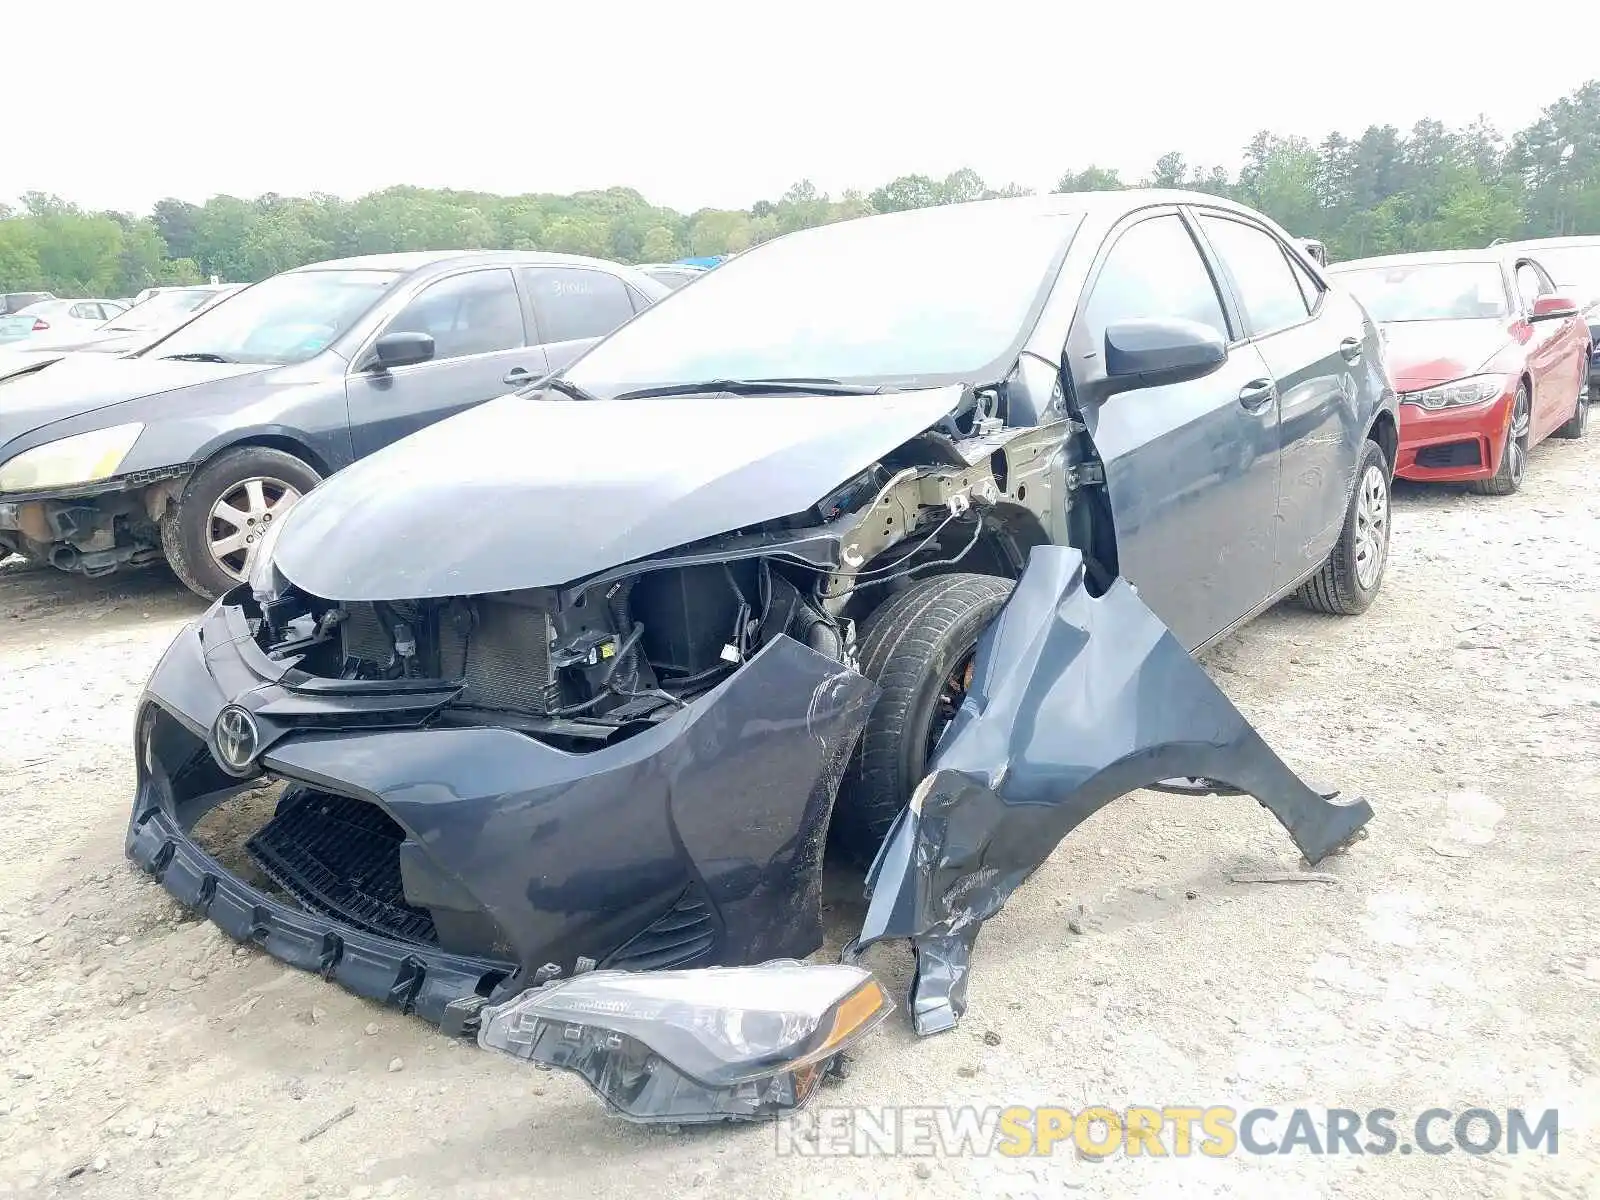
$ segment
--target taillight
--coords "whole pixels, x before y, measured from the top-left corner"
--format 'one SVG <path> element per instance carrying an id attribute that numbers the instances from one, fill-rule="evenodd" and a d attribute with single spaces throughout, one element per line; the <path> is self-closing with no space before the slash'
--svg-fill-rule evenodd
<path id="1" fill-rule="evenodd" d="M 36 318 L 32 330 L 34 332 L 44 331 L 50 328 L 49 323 L 42 318 Z"/>

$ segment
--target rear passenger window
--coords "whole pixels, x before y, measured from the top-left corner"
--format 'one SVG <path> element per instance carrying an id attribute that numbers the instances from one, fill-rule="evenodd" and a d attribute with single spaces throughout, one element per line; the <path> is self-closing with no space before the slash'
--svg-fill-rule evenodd
<path id="1" fill-rule="evenodd" d="M 1230 339 L 1223 309 L 1208 269 L 1183 221 L 1175 214 L 1150 218 L 1133 225 L 1114 242 L 1098 275 L 1083 314 L 1084 327 L 1097 353 L 1102 351 L 1107 326 L 1125 320 L 1159 318 L 1183 318 L 1211 326 L 1225 342 Z"/>
<path id="2" fill-rule="evenodd" d="M 1263 335 L 1302 321 L 1309 315 L 1311 307 L 1286 253 L 1276 238 L 1259 228 L 1229 219 L 1202 216 L 1200 220 L 1205 235 L 1231 275 L 1253 334 Z"/>
<path id="3" fill-rule="evenodd" d="M 631 318 L 635 312 L 627 286 L 617 277 L 602 271 L 563 267 L 521 267 L 523 279 L 533 298 L 543 343 L 602 337 Z"/>
<path id="4" fill-rule="evenodd" d="M 1322 286 L 1312 275 L 1307 267 L 1290 254 L 1289 258 L 1294 275 L 1302 293 L 1302 297 L 1309 311 L 1315 312 L 1321 301 L 1323 290 Z"/>

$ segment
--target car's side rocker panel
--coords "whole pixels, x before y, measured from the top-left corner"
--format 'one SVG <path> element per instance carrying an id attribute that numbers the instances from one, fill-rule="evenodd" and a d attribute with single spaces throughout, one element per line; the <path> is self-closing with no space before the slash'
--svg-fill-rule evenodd
<path id="1" fill-rule="evenodd" d="M 973 681 L 963 706 L 944 735 L 927 775 L 884 843 L 869 875 L 870 906 L 861 933 L 845 953 L 851 958 L 881 939 L 909 938 L 917 955 L 909 1005 L 919 1034 L 951 1029 L 964 1011 L 968 960 L 980 924 L 995 914 L 1065 835 L 1113 799 L 1134 790 L 1187 776 L 1212 780 L 1256 797 L 1282 824 L 1313 864 L 1358 835 L 1373 813 L 1365 799 L 1338 802 L 1306 785 L 1271 749 L 1123 579 L 1097 599 L 1085 591 L 1082 554 L 1064 546 L 1036 548 L 1014 594 L 978 644 Z"/>

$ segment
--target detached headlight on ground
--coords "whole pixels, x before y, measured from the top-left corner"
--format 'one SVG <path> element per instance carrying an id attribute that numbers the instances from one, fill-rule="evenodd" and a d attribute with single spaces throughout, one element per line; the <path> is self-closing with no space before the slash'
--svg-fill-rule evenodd
<path id="1" fill-rule="evenodd" d="M 0 466 L 0 492 L 19 492 L 80 485 L 98 481 L 115 475 L 144 428 L 141 423 L 130 423 L 89 432 L 53 441 L 24 452 Z"/>
<path id="2" fill-rule="evenodd" d="M 880 984 L 864 968 L 780 960 L 752 967 L 650 972 L 592 971 L 527 992 L 504 1004 L 483 1009 L 478 1037 L 480 1047 L 576 1072 L 620 1115 L 638 1122 L 696 1123 L 774 1117 L 802 1106 L 817 1090 L 830 1060 L 872 1030 L 894 1007 Z"/>
<path id="3" fill-rule="evenodd" d="M 1496 374 L 1472 376 L 1426 389 L 1399 394 L 1400 402 L 1417 404 L 1426 409 L 1433 410 L 1474 405 L 1492 400 L 1503 394 L 1506 388 L 1505 376 Z"/>

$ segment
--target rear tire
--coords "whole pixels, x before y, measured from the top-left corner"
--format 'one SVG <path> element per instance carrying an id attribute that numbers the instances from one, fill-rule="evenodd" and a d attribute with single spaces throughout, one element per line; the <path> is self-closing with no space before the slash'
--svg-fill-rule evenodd
<path id="1" fill-rule="evenodd" d="M 1502 496 L 1510 495 L 1519 490 L 1525 474 L 1528 451 L 1527 439 L 1531 423 L 1531 404 L 1526 385 L 1519 385 L 1515 398 L 1512 418 L 1507 430 L 1506 444 L 1502 451 L 1500 465 L 1493 477 L 1472 482 L 1473 490 L 1483 495 Z"/>
<path id="2" fill-rule="evenodd" d="M 216 599 L 242 581 L 250 550 L 269 524 L 320 481 L 320 475 L 305 462 L 283 451 L 261 446 L 243 446 L 217 456 L 191 475 L 177 503 L 160 521 L 163 550 L 173 573 L 191 590 L 208 599 Z M 241 545 L 225 554 L 220 551 L 237 539 Z M 235 513 L 232 519 L 218 513 Z"/>
<path id="3" fill-rule="evenodd" d="M 1579 391 L 1573 416 L 1553 433 L 1553 437 L 1571 440 L 1581 440 L 1586 434 L 1589 404 L 1587 391 Z"/>
<path id="4" fill-rule="evenodd" d="M 1014 586 L 1010 579 L 963 573 L 938 576 L 911 586 L 884 603 L 864 624 L 859 650 L 863 673 L 879 685 L 881 692 L 841 781 L 830 830 L 831 841 L 850 859 L 864 865 L 870 862 L 925 772 L 932 743 L 944 724 L 939 719 L 940 698 L 948 681 L 969 661 L 979 637 L 1005 604 Z"/>
<path id="5" fill-rule="evenodd" d="M 1308 609 L 1333 615 L 1357 615 L 1369 608 L 1379 590 L 1386 565 L 1390 526 L 1390 465 L 1380 445 L 1370 440 L 1364 443 L 1355 474 L 1356 481 L 1339 538 L 1323 567 L 1301 584 L 1296 597 Z"/>

